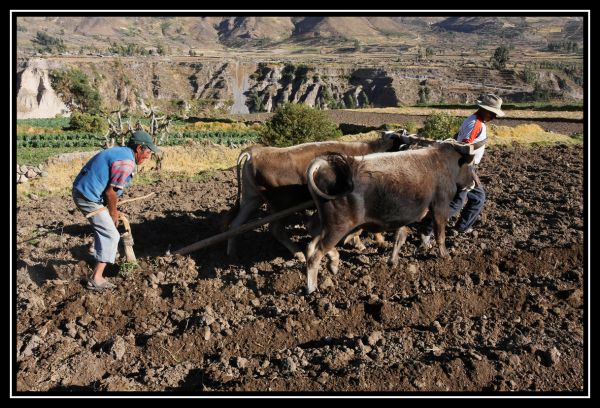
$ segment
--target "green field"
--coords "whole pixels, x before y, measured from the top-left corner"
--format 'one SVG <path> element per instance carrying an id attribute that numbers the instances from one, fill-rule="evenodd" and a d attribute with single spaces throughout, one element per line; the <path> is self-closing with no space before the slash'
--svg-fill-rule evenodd
<path id="1" fill-rule="evenodd" d="M 29 119 L 17 121 L 17 135 L 14 141 L 17 151 L 17 163 L 34 165 L 41 164 L 50 157 L 63 153 L 78 151 L 89 151 L 101 149 L 105 140 L 102 134 L 90 133 L 68 130 L 69 123 L 67 118 L 52 118 L 50 119 Z M 160 135 L 157 143 L 161 146 L 175 146 L 182 145 L 191 141 L 209 141 L 216 144 L 232 146 L 253 142 L 259 137 L 256 128 L 249 127 L 244 124 L 235 125 L 228 121 L 221 124 L 210 121 L 204 124 L 196 122 L 189 123 L 178 120 L 172 123 L 173 131 Z M 195 130 L 204 127 L 212 130 Z"/>

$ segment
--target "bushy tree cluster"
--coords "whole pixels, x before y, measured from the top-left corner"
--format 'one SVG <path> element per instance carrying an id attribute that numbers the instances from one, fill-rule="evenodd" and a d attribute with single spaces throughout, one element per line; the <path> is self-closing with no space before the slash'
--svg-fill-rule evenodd
<path id="1" fill-rule="evenodd" d="M 331 140 L 339 137 L 343 134 L 339 129 L 336 124 L 331 121 L 325 112 L 300 104 L 288 103 L 276 109 L 275 114 L 270 121 L 268 121 L 260 132 L 259 140 L 262 144 L 273 146 L 285 147 L 308 142 Z"/>
<path id="2" fill-rule="evenodd" d="M 101 96 L 97 89 L 91 85 L 87 76 L 81 71 L 77 69 L 71 69 L 67 70 L 54 70 L 49 73 L 53 89 L 58 93 L 62 95 L 65 102 L 70 109 L 92 114 L 96 114 L 100 113 L 101 107 Z"/>
<path id="3" fill-rule="evenodd" d="M 458 131 L 462 123 L 462 119 L 458 117 L 452 116 L 443 112 L 430 115 L 425 119 L 424 126 L 419 133 L 426 137 L 438 140 L 442 140 L 453 137 Z"/>

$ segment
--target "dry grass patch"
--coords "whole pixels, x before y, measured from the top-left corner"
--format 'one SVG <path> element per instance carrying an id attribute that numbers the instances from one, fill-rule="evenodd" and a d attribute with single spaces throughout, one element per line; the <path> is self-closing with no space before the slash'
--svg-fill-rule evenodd
<path id="1" fill-rule="evenodd" d="M 61 128 L 57 128 L 39 127 L 27 125 L 17 124 L 17 135 L 25 134 L 29 135 L 50 134 L 61 134 L 65 131 Z"/>
<path id="2" fill-rule="evenodd" d="M 244 148 L 232 148 L 221 145 L 208 143 L 194 143 L 182 146 L 163 147 L 164 157 L 162 167 L 162 171 L 187 176 L 192 176 L 204 171 L 225 169 L 235 165 L 240 152 Z M 151 159 L 148 164 L 144 163 L 144 168 L 151 168 L 155 166 L 155 161 Z"/>
<path id="3" fill-rule="evenodd" d="M 179 124 L 172 126 L 173 131 L 239 131 L 258 130 L 261 125 L 259 124 L 254 124 L 248 125 L 242 122 L 234 122 L 230 123 L 224 122 L 207 122 L 199 121 L 192 123 Z"/>
<path id="4" fill-rule="evenodd" d="M 380 137 L 380 131 L 369 131 L 371 132 L 362 133 L 351 135 L 344 135 L 337 140 L 342 141 L 361 141 L 374 140 Z"/>
<path id="5" fill-rule="evenodd" d="M 17 199 L 23 199 L 32 194 L 39 196 L 70 194 L 71 186 L 75 178 L 81 169 L 88 161 L 92 154 L 91 152 L 89 157 L 79 158 L 75 158 L 71 160 L 62 162 L 56 161 L 49 163 L 44 169 L 48 172 L 48 177 L 39 178 L 35 178 L 26 183 L 17 185 Z"/>
<path id="6" fill-rule="evenodd" d="M 544 131 L 538 124 L 529 124 L 519 125 L 515 127 L 499 126 L 491 124 L 489 128 L 489 132 L 488 136 L 490 144 L 501 145 L 511 144 L 514 142 L 525 144 L 550 144 L 555 143 L 580 144 L 582 140 L 563 135 Z"/>

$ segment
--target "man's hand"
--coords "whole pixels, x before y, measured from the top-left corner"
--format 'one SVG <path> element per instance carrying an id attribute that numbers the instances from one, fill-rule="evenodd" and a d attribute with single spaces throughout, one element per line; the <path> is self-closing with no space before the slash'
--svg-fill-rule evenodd
<path id="1" fill-rule="evenodd" d="M 115 226 L 118 225 L 119 219 L 119 215 L 121 214 L 117 211 L 113 212 L 109 212 L 110 215 L 112 219 Z"/>

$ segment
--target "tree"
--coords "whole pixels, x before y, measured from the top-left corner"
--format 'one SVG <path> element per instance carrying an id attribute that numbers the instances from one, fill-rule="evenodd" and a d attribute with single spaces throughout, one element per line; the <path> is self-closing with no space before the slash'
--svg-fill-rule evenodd
<path id="1" fill-rule="evenodd" d="M 38 52 L 44 52 L 53 53 L 54 50 L 59 53 L 65 52 L 66 48 L 62 39 L 54 37 L 42 31 L 38 31 L 35 37 L 31 40 L 34 44 L 38 44 L 40 46 L 36 48 Z"/>
<path id="2" fill-rule="evenodd" d="M 491 60 L 493 69 L 499 69 L 497 70 L 504 69 L 506 66 L 507 61 L 508 63 L 509 57 L 509 50 L 506 46 L 501 46 L 496 49 L 494 54 Z"/>
<path id="3" fill-rule="evenodd" d="M 430 88 L 426 85 L 421 87 L 420 88 L 418 93 L 419 99 L 419 103 L 422 104 L 426 104 L 429 102 L 430 92 Z"/>
<path id="4" fill-rule="evenodd" d="M 530 84 L 534 84 L 537 82 L 538 78 L 538 74 L 534 71 L 530 65 L 527 65 L 522 72 L 521 76 L 526 83 Z"/>
<path id="5" fill-rule="evenodd" d="M 249 95 L 247 104 L 250 112 L 260 112 L 264 111 L 264 103 L 262 98 L 259 93 L 255 90 L 252 90 Z"/>

